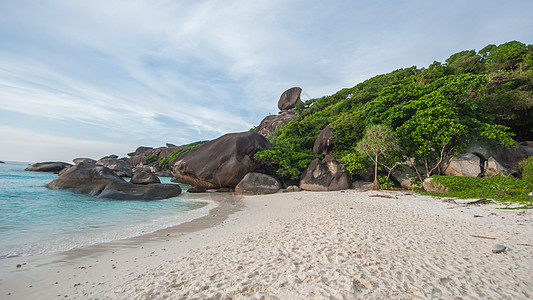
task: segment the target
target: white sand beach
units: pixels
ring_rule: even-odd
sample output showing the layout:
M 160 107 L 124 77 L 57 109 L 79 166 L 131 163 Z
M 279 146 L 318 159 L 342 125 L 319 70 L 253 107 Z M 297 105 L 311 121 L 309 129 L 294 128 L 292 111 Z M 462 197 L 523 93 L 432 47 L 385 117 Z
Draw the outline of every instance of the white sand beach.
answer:
M 1 263 L 0 299 L 261 299 L 527 299 L 533 297 L 533 210 L 501 210 L 498 205 L 460 205 L 448 200 L 410 194 L 405 192 L 348 190 L 335 192 L 320 192 L 281 193 L 262 196 L 228 197 L 207 217 L 146 236 L 47 256 L 5 259 Z M 497 243 L 508 247 L 503 253 L 496 254 L 491 251 Z M 372 196 L 389 194 L 390 198 Z

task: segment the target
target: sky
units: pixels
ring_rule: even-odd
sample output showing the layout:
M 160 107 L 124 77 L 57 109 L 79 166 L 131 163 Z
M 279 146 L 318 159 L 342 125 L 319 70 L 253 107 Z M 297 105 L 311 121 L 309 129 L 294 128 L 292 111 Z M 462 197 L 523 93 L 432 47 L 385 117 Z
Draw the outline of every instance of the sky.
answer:
M 488 45 L 516 40 L 533 45 L 533 0 L 484 1 L 382 0 L 313 1 L 169 0 L 14 1 L 0 0 L 0 161 L 69 161 L 77 157 L 99 158 L 111 154 L 123 156 L 141 146 L 161 147 L 168 143 L 180 145 L 200 140 L 209 140 L 231 132 L 242 132 L 258 125 L 265 116 L 278 113 L 277 103 L 282 92 L 294 86 L 302 87 L 302 100 L 330 95 L 343 88 L 351 87 L 373 76 L 412 66 L 427 67 L 435 60 L 443 62 L 452 54 L 464 50 L 479 50 Z

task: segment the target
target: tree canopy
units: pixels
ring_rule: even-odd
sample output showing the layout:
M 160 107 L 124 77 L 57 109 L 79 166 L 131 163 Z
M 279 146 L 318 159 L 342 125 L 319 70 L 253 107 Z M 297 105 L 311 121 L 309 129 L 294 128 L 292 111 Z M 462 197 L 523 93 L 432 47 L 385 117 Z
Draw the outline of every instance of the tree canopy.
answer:
M 514 140 L 533 140 L 533 45 L 526 45 L 516 40 L 499 45 L 488 45 L 479 51 L 467 50 L 453 54 L 443 63 L 436 61 L 426 68 L 409 67 L 373 77 L 351 88 L 345 88 L 332 95 L 306 101 L 298 105 L 296 110 L 299 114 L 292 121 L 268 136 L 275 147 L 268 153 L 271 165 L 284 166 L 291 178 L 296 178 L 303 169 L 304 163 L 313 158 L 312 149 L 319 132 L 329 124 L 332 128 L 334 145 L 331 155 L 354 164 L 346 167 L 353 173 L 362 172 L 365 160 L 354 154 L 356 146 L 364 136 L 365 131 L 374 124 L 382 124 L 390 128 L 397 138 L 403 156 L 414 158 L 417 165 L 426 168 L 425 176 L 429 176 L 445 156 L 462 151 L 471 138 L 493 140 L 505 145 L 512 145 Z M 265 161 L 266 154 L 260 151 L 257 156 Z

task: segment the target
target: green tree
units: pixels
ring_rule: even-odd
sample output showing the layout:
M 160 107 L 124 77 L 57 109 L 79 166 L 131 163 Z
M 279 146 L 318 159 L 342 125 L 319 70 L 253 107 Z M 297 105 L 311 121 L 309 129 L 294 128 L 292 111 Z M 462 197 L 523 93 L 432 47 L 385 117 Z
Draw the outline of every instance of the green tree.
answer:
M 525 44 L 517 41 L 511 41 L 498 46 L 490 45 L 481 50 L 480 53 L 484 58 L 489 68 L 494 71 L 509 70 L 514 70 L 521 67 L 523 63 L 527 61 L 528 55 L 528 50 Z
M 399 148 L 397 140 L 393 134 L 392 130 L 387 126 L 380 124 L 376 124 L 371 126 L 366 130 L 365 134 L 356 147 L 356 150 L 360 153 L 368 156 L 374 163 L 374 178 L 373 187 L 375 190 L 379 189 L 378 172 L 378 166 L 380 163 L 380 158 L 385 157 L 398 150 Z M 393 167 L 389 168 L 389 177 Z M 384 165 L 382 161 L 381 165 Z
M 449 67 L 455 70 L 455 72 L 461 74 L 466 73 L 470 73 L 477 74 L 481 73 L 485 70 L 485 66 L 482 62 L 482 58 L 480 55 L 476 54 L 475 50 L 465 50 L 467 51 L 462 51 L 454 54 L 447 59 L 446 62 Z
M 293 144 L 283 145 L 284 146 L 275 145 L 270 149 L 261 148 L 254 154 L 254 159 L 259 165 L 259 169 L 268 174 L 281 177 L 283 179 L 289 181 L 297 180 L 303 171 L 316 156 L 312 152 L 311 150 L 302 150 L 296 147 Z

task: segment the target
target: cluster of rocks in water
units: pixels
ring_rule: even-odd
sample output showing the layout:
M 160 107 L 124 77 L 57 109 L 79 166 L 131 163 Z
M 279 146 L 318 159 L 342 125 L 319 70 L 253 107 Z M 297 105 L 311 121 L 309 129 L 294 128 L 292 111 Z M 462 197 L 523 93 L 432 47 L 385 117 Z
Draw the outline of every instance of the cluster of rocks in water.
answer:
M 116 172 L 102 165 L 88 162 L 81 162 L 66 169 L 55 179 L 47 185 L 48 188 L 55 189 L 69 190 L 78 193 L 86 194 L 100 198 L 119 200 L 158 200 L 178 196 L 181 192 L 179 185 L 171 184 L 152 183 L 144 184 L 138 184 L 126 181 L 121 177 L 116 174 Z
M 74 160 L 75 165 L 59 162 L 38 163 L 30 166 L 25 170 L 55 172 L 60 176 L 46 186 L 52 189 L 66 189 L 102 198 L 114 199 L 153 200 L 177 196 L 181 193 L 180 186 L 173 184 L 161 184 L 158 176 L 175 177 L 175 181 L 193 186 L 187 192 L 200 193 L 212 189 L 219 191 L 232 191 L 245 194 L 264 194 L 275 193 L 283 189 L 288 192 L 294 192 L 302 190 L 313 191 L 332 191 L 353 188 L 352 177 L 344 166 L 328 154 L 333 147 L 333 130 L 329 125 L 324 128 L 317 138 L 313 148 L 314 153 L 324 155 L 324 159 L 314 159 L 304 171 L 299 181 L 299 186 L 282 181 L 269 175 L 258 173 L 253 157 L 259 148 L 271 149 L 271 145 L 266 137 L 278 128 L 287 124 L 297 115 L 294 107 L 301 102 L 300 95 L 303 90 L 297 86 L 284 92 L 278 101 L 279 115 L 268 115 L 254 131 L 227 134 L 181 153 L 174 162 L 169 163 L 167 171 L 162 169 L 158 162 L 185 147 L 171 144 L 158 148 L 140 147 L 127 155 L 131 158 L 124 160 L 113 154 L 97 160 L 86 158 L 79 158 Z M 489 144 L 473 141 L 469 146 L 466 153 L 446 158 L 437 172 L 443 175 L 455 176 L 490 177 L 502 174 L 513 174 L 519 161 L 533 155 L 533 142 L 526 142 L 516 147 L 505 147 L 495 144 Z M 412 161 L 407 161 L 392 172 L 392 179 L 405 188 L 411 186 L 415 172 Z M 429 180 L 423 184 L 427 190 L 443 191 L 445 187 L 437 186 Z M 372 175 L 370 171 L 364 179 L 371 181 Z M 131 177 L 130 182 L 126 182 L 122 177 Z

